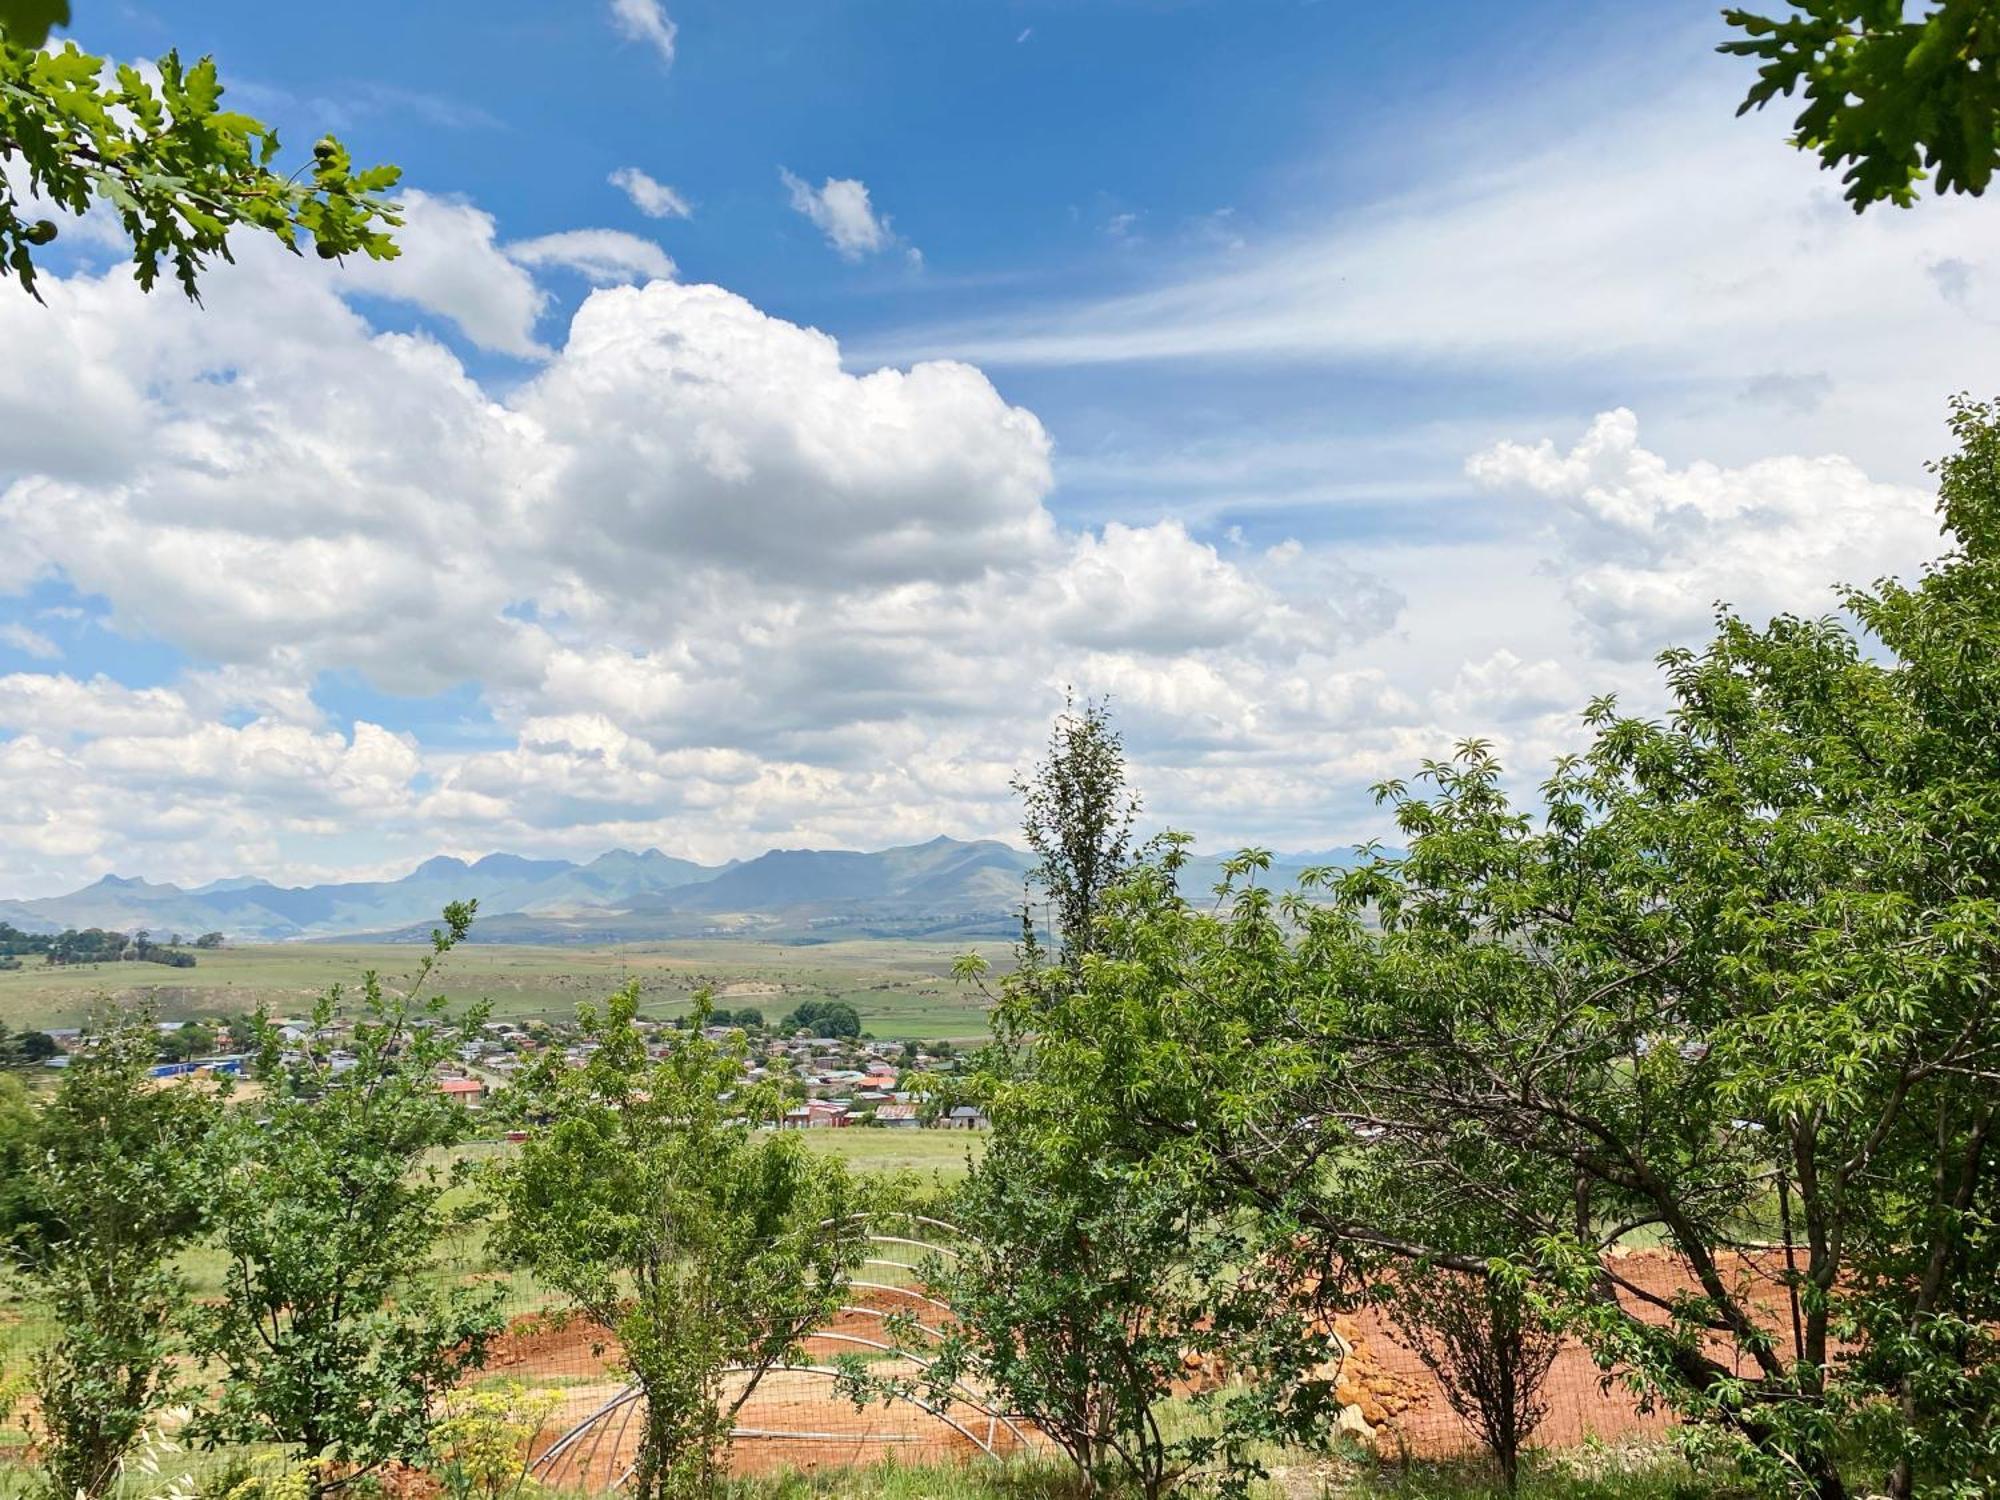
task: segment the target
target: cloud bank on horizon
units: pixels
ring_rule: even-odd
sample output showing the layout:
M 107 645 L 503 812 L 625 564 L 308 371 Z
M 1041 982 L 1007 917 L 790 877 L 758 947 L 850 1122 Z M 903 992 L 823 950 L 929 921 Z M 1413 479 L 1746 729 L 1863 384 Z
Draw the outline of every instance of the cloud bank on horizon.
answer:
M 1224 841 L 1319 849 L 1383 833 L 1366 788 L 1478 733 L 1531 783 L 1599 691 L 1653 702 L 1652 654 L 1703 634 L 1718 599 L 1754 616 L 1834 608 L 1831 584 L 1917 569 L 1939 546 L 1922 472 L 1950 389 L 2000 387 L 2000 352 L 1965 329 L 1990 315 L 1994 206 L 1950 203 L 1857 221 L 1776 142 L 1732 132 L 1712 90 L 1669 90 L 1597 125 L 1589 142 L 1466 162 L 1421 193 L 1344 202 L 1327 224 L 1263 235 L 1232 213 L 1229 245 L 1185 238 L 1108 290 L 1066 288 L 970 316 L 881 323 L 846 341 L 681 269 L 653 232 L 688 219 L 687 199 L 634 167 L 610 175 L 647 232 L 574 222 L 515 233 L 505 205 L 412 191 L 400 260 L 333 268 L 249 247 L 196 310 L 83 258 L 33 301 L 0 296 L 0 538 L 0 897 L 51 894 L 112 870 L 190 884 L 247 870 L 297 880 L 398 870 L 434 851 L 586 854 L 619 844 L 717 860 L 780 844 L 863 846 L 1011 829 L 1009 777 L 1033 756 L 1065 688 L 1112 697 L 1153 821 Z M 786 176 L 788 196 L 853 276 L 898 240 L 860 179 Z M 1329 369 L 1374 388 L 1434 391 L 1355 425 L 1339 410 L 1272 426 L 1263 394 L 1295 372 Z M 1200 385 L 1202 417 L 1151 430 L 1128 412 L 1091 430 L 1092 406 L 1134 381 L 1150 400 L 1181 378 Z M 654 3 L 612 5 L 616 26 L 685 75 L 692 45 Z M 1440 419 L 1452 386 L 1478 379 L 1511 393 Z

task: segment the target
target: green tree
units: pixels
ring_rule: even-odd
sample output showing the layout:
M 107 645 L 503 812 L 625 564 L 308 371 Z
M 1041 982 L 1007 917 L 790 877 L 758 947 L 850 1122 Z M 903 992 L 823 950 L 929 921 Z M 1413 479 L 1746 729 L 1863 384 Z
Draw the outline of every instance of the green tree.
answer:
M 197 1021 L 190 1020 L 160 1038 L 160 1057 L 173 1062 L 184 1062 L 213 1053 L 216 1047 L 216 1034 L 213 1029 Z
M 1825 169 L 1845 168 L 1846 197 L 1857 213 L 1884 199 L 1906 207 L 1916 202 L 1919 183 L 1932 176 L 1936 193 L 1983 194 L 2000 159 L 2000 11 L 1991 0 L 1935 0 L 1907 17 L 1905 0 L 1792 0 L 1788 12 L 1775 16 L 1733 7 L 1723 12 L 1724 21 L 1745 36 L 1722 44 L 1719 51 L 1761 60 L 1758 77 L 1737 113 L 1763 108 L 1779 95 L 1802 94 L 1804 103 L 1794 122 L 1793 145 L 1817 155 Z
M 128 1458 L 171 1397 L 178 1325 L 187 1309 L 187 1289 L 174 1259 L 200 1229 L 202 1193 L 197 1147 L 213 1121 L 213 1103 L 184 1089 L 151 1086 L 156 1032 L 149 1013 L 139 1011 L 107 1020 L 67 1067 L 54 1098 L 13 1142 L 26 1170 L 6 1191 L 7 1241 L 32 1296 L 46 1308 L 56 1332 L 33 1356 L 31 1381 L 48 1493 L 57 1500 L 104 1495 L 117 1483 Z M 20 1130 L 19 1119 L 0 1126 L 0 1137 Z
M 675 1037 L 663 1059 L 653 1059 L 636 1024 L 639 993 L 636 983 L 614 994 L 602 1009 L 580 1007 L 580 1026 L 596 1050 L 575 1070 L 549 1055 L 519 1083 L 525 1110 L 544 1121 L 493 1184 L 506 1213 L 497 1241 L 506 1253 L 567 1295 L 582 1314 L 613 1331 L 643 1400 L 644 1416 L 632 1493 L 640 1500 L 703 1494 L 712 1489 L 735 1416 L 768 1369 L 797 1358 L 802 1338 L 833 1315 L 864 1245 L 859 1215 L 866 1200 L 841 1163 L 812 1153 L 795 1134 L 754 1130 L 781 1112 L 785 1100 L 771 1083 L 750 1081 L 740 1035 L 715 1043 L 700 1034 L 710 1009 L 706 992 L 696 997 L 695 1027 Z
M 359 252 L 380 260 L 397 254 L 387 230 L 400 223 L 395 205 L 382 197 L 399 179 L 396 167 L 355 168 L 345 147 L 329 135 L 315 144 L 309 166 L 289 173 L 276 170 L 280 147 L 276 132 L 248 115 L 222 108 L 223 89 L 212 57 L 187 67 L 173 51 L 158 60 L 156 82 L 134 67 L 84 53 L 72 43 L 42 51 L 49 22 L 65 18 L 66 7 L 12 0 L 0 11 L 0 163 L 25 175 L 27 195 L 17 194 L 15 172 L 0 174 L 0 261 L 25 290 L 36 294 L 36 253 L 58 237 L 59 223 L 36 213 L 40 205 L 78 216 L 100 203 L 116 218 L 131 243 L 136 279 L 149 291 L 166 263 L 188 297 L 198 299 L 198 279 L 214 257 L 231 258 L 230 234 L 239 227 L 269 235 L 295 253 L 306 238 L 325 259 Z
M 804 1031 L 814 1036 L 853 1039 L 861 1036 L 862 1026 L 857 1010 L 850 1003 L 839 1001 L 806 1001 L 794 1008 L 781 1022 L 781 1029 L 788 1033 Z
M 47 1033 L 36 1029 L 20 1032 L 13 1040 L 14 1053 L 23 1063 L 34 1064 L 43 1062 L 60 1054 L 60 1045 Z
M 209 950 L 222 948 L 225 940 L 224 935 L 221 931 L 212 931 L 199 935 L 194 942 L 194 946 L 199 949 Z
M 1112 727 L 1107 704 L 1086 699 L 1080 709 L 1071 698 L 1052 729 L 1046 755 L 1032 776 L 1017 777 L 1012 784 L 1023 805 L 1023 833 L 1038 862 L 1029 875 L 1030 899 L 1023 913 L 1024 962 L 1038 947 L 1031 914 L 1037 897 L 1046 904 L 1058 950 L 1075 962 L 1093 946 L 1092 924 L 1104 893 L 1128 872 L 1133 856 L 1132 829 L 1142 802 L 1128 787 L 1122 739 Z
M 444 996 L 421 996 L 438 960 L 465 935 L 474 914 L 471 903 L 453 903 L 406 995 L 391 995 L 372 971 L 364 977 L 359 1017 L 346 1040 L 352 1066 L 337 1067 L 327 1045 L 311 1040 L 292 1053 L 260 1016 L 260 1074 L 268 1094 L 232 1112 L 207 1156 L 213 1165 L 212 1213 L 225 1263 L 223 1300 L 198 1318 L 195 1344 L 222 1374 L 217 1394 L 193 1417 L 192 1432 L 205 1443 L 277 1443 L 297 1449 L 317 1494 L 392 1460 L 415 1461 L 426 1453 L 438 1396 L 483 1362 L 487 1341 L 500 1324 L 497 1286 L 442 1284 L 436 1273 L 438 1245 L 469 1222 L 473 1209 L 451 1201 L 470 1169 L 463 1159 L 439 1166 L 438 1152 L 463 1140 L 468 1114 L 437 1088 L 436 1068 L 479 1029 L 486 1011 L 476 1006 L 452 1022 Z M 318 999 L 312 1017 L 314 1035 L 326 1035 L 345 997 L 337 986 Z
M 1130 828 L 1139 800 L 1128 790 L 1122 745 L 1102 704 L 1060 718 L 1033 780 L 1017 780 L 1027 837 L 1041 860 L 1034 877 L 1053 905 L 1063 962 L 1046 964 L 1030 923 L 993 1011 L 996 1036 L 962 1084 L 925 1079 L 927 1117 L 967 1098 L 991 1103 L 995 1138 L 944 1210 L 967 1234 L 963 1253 L 929 1262 L 924 1279 L 954 1313 L 936 1341 L 921 1388 L 936 1403 L 961 1380 L 1032 1421 L 1075 1465 L 1086 1493 L 1130 1485 L 1151 1499 L 1194 1477 L 1234 1491 L 1259 1470 L 1254 1451 L 1262 1439 L 1309 1432 L 1331 1392 L 1304 1372 L 1325 1360 L 1326 1336 L 1250 1249 L 1226 1199 L 1165 1155 L 1119 1153 L 1101 1115 L 1084 1116 L 1037 1071 L 1037 1034 L 1078 1004 L 1097 965 L 1105 898 L 1130 868 Z M 1243 1387 L 1198 1393 L 1194 1421 L 1163 1422 L 1163 1409 L 1202 1365 L 1245 1371 Z M 956 969 L 961 979 L 983 976 L 985 960 L 969 954 Z
M 29 1221 L 29 1167 L 35 1153 L 36 1108 L 26 1086 L 16 1077 L 0 1073 L 0 1245 L 12 1245 L 14 1234 Z
M 960 1252 L 925 1263 L 924 1284 L 953 1311 L 940 1332 L 910 1342 L 929 1363 L 921 1378 L 901 1383 L 942 1407 L 960 1382 L 1044 1433 L 1075 1466 L 1085 1496 L 1131 1488 L 1153 1500 L 1180 1484 L 1197 1480 L 1234 1493 L 1263 1470 L 1255 1454 L 1272 1437 L 1302 1435 L 1331 1394 L 1325 1381 L 1310 1382 L 1304 1373 L 1328 1355 L 1325 1333 L 1287 1304 L 1236 1233 L 1213 1213 L 1213 1196 L 1202 1185 L 1110 1156 L 1051 1120 L 1026 1121 L 1002 1108 L 993 1142 L 942 1210 L 966 1235 Z M 1238 1386 L 1200 1380 L 1225 1369 L 1239 1373 Z M 1188 1398 L 1193 1410 L 1168 1414 L 1169 1404 Z
M 1954 410 L 1960 450 L 1940 468 L 1942 510 L 1954 549 L 1917 584 L 1846 592 L 1845 603 L 1873 636 L 1868 650 L 1837 621 L 1782 618 L 1759 630 L 1725 613 L 1709 646 L 1662 658 L 1672 708 L 1659 722 L 1592 705 L 1590 749 L 1555 765 L 1536 812 L 1514 806 L 1485 745 L 1383 788 L 1409 852 L 1319 876 L 1295 898 L 1240 887 L 1219 911 L 1198 910 L 1152 871 L 1114 895 L 1099 923 L 1101 947 L 1058 1006 L 1037 1003 L 1033 1088 L 1111 1149 L 1222 1184 L 1342 1281 L 1362 1287 L 1413 1263 L 1482 1276 L 1524 1252 L 1534 1302 L 1689 1420 L 1691 1440 L 1730 1456 L 1761 1491 L 1844 1496 L 1853 1471 L 1873 1464 L 1892 1495 L 1951 1480 L 1965 1494 L 2000 1477 L 2000 1201 L 1991 1130 L 2000 1041 L 1992 980 L 2000 951 L 2000 416 L 1964 401 Z M 1693 1290 L 1665 1298 L 1626 1275 L 1617 1251 L 1640 1233 L 1664 1241 Z M 1775 1238 L 1784 1305 L 1774 1327 L 1738 1256 Z M 1238 882 L 1269 862 L 1255 853 L 1234 862 Z

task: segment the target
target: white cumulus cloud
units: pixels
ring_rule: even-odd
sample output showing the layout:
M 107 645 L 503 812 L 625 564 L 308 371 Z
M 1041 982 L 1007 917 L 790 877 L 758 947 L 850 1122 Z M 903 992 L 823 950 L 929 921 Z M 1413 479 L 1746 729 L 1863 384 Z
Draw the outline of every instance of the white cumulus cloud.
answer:
M 521 264 L 498 246 L 493 216 L 466 202 L 411 190 L 401 194 L 405 224 L 395 235 L 401 253 L 386 262 L 351 256 L 338 271 L 339 281 L 348 289 L 417 305 L 452 321 L 475 345 L 502 353 L 536 359 L 547 352 L 536 338 L 536 325 L 548 299 Z
M 1499 443 L 1468 460 L 1468 475 L 1487 488 L 1533 495 L 1554 509 L 1562 587 L 1596 646 L 1611 657 L 1649 656 L 1667 641 L 1700 637 L 1719 601 L 1758 621 L 1778 612 L 1823 613 L 1836 606 L 1831 588 L 1914 569 L 1941 549 L 1933 498 L 1911 487 L 1877 483 L 1845 456 L 1773 457 L 1735 468 L 1698 461 L 1679 468 L 1641 446 L 1635 413 L 1623 408 L 1598 415 L 1582 438 L 1565 452 L 1549 440 Z
M 817 188 L 782 167 L 779 172 L 793 209 L 808 218 L 824 235 L 828 243 L 844 260 L 857 261 L 885 250 L 897 242 L 888 218 L 876 213 L 867 186 L 861 180 L 828 178 Z

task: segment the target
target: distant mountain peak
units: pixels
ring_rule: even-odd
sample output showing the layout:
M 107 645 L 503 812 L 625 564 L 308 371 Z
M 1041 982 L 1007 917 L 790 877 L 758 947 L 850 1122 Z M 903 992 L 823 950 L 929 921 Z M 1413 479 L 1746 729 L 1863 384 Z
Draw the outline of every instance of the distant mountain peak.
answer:
M 108 872 L 86 890 L 121 890 L 174 892 L 179 889 L 171 884 L 153 885 L 141 877 L 122 877 Z
M 188 891 L 188 895 L 201 896 L 258 888 L 269 883 L 261 877 L 243 875 L 216 879 Z
M 577 868 L 572 862 L 564 859 L 540 859 L 503 852 L 494 852 L 484 856 L 468 867 L 472 872 L 495 875 L 529 875 Z
M 193 933 L 216 931 L 243 942 L 391 935 L 420 939 L 434 928 L 445 900 L 478 899 L 475 941 L 598 942 L 732 934 L 781 941 L 815 941 L 862 936 L 1010 936 L 1016 929 L 1023 881 L 1033 857 L 1000 840 L 940 837 L 878 850 L 774 848 L 753 859 L 706 866 L 653 849 L 609 849 L 586 863 L 493 851 L 472 862 L 448 854 L 430 857 L 401 879 L 343 881 L 284 888 L 250 876 L 230 877 L 193 891 L 112 874 L 67 895 L 0 903 L 15 925 Z M 1212 856 L 1191 867 L 1183 886 L 1194 891 L 1207 885 Z M 1270 881 L 1285 884 L 1289 872 L 1279 867 Z

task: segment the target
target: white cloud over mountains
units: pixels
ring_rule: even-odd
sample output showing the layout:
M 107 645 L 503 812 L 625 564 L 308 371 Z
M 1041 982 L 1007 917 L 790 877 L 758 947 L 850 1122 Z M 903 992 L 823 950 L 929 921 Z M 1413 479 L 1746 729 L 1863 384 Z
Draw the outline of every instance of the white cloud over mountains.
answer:
M 948 361 L 852 374 L 828 336 L 769 316 L 724 289 L 659 280 L 593 291 L 530 377 L 497 397 L 431 338 L 376 331 L 346 297 L 357 291 L 419 304 L 506 350 L 533 335 L 529 296 L 497 296 L 525 258 L 470 205 L 415 198 L 399 278 L 383 281 L 246 247 L 242 265 L 211 278 L 204 309 L 135 291 L 123 271 L 46 280 L 47 306 L 0 298 L 0 341 L 20 352 L 0 381 L 0 426 L 18 431 L 59 394 L 62 423 L 0 494 L 0 526 L 17 561 L 10 587 L 51 576 L 109 604 L 109 628 L 170 643 L 203 665 L 166 686 L 35 671 L 0 679 L 0 771 L 15 790 L 0 821 L 0 890 L 38 889 L 114 867 L 198 879 L 251 865 L 280 872 L 318 869 L 361 834 L 372 851 L 513 845 L 583 850 L 639 839 L 714 854 L 766 839 L 882 839 L 1005 827 L 1005 783 L 1064 681 L 1121 694 L 1134 719 L 1204 755 L 1260 752 L 1259 723 L 1325 728 L 1376 689 L 1314 700 L 1335 656 L 1383 628 L 1396 601 L 1337 559 L 1310 550 L 1217 548 L 1174 522 L 1073 530 L 1054 519 L 1049 436 L 973 367 Z M 475 682 L 497 721 L 489 750 L 431 745 L 364 720 L 343 732 L 309 696 L 325 672 L 353 673 L 387 692 L 425 694 Z M 436 278 L 430 268 L 455 253 L 465 276 Z
M 1566 595 L 1599 652 L 1614 658 L 1650 657 L 1665 641 L 1698 638 L 1722 601 L 1755 620 L 1783 611 L 1825 613 L 1832 605 L 1831 584 L 1865 585 L 1886 574 L 1908 573 L 1941 550 L 1933 497 L 1910 487 L 1876 483 L 1845 457 L 1770 457 L 1736 469 L 1699 461 L 1679 470 L 1638 445 L 1638 418 L 1623 408 L 1598 416 L 1582 439 L 1564 453 L 1546 438 L 1532 445 L 1504 441 L 1468 460 L 1467 474 L 1487 488 L 1525 492 L 1557 507 L 1558 565 Z

